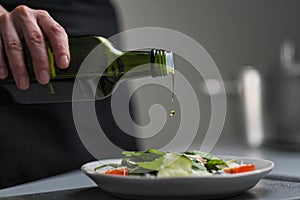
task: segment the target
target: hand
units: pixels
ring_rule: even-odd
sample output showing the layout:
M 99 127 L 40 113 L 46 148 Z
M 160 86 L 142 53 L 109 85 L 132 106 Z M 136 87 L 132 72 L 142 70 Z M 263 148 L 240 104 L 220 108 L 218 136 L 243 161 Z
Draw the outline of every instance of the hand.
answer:
M 45 38 L 49 41 L 54 53 L 55 61 L 58 67 L 63 69 L 68 67 L 70 59 L 68 37 L 64 29 L 44 10 L 35 10 L 23 5 L 17 7 L 11 12 L 6 11 L 0 4 L 0 79 L 5 79 L 8 75 L 8 71 L 4 59 L 4 55 L 6 54 L 8 59 L 8 63 L 12 72 L 15 81 L 18 88 L 25 91 L 29 86 L 29 78 L 24 61 L 23 54 L 22 40 L 24 40 L 30 52 L 36 78 L 40 84 L 45 84 L 49 82 L 50 76 L 50 66 Z

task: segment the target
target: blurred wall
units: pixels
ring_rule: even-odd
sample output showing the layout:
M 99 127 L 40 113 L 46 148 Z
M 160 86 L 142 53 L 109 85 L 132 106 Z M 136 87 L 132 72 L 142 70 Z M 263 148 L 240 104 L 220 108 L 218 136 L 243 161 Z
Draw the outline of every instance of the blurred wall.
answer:
M 225 80 L 236 80 L 242 66 L 248 65 L 269 64 L 277 63 L 279 60 L 279 49 L 281 42 L 286 38 L 292 38 L 296 43 L 300 43 L 300 14 L 299 9 L 300 5 L 300 1 L 294 0 L 221 0 L 114 0 L 112 1 L 118 11 L 121 29 L 125 30 L 138 27 L 153 26 L 169 28 L 179 31 L 193 38 L 205 47 L 216 63 L 222 75 Z M 226 121 L 221 140 L 225 142 L 229 141 L 233 138 L 243 138 L 243 128 L 238 95 L 236 94 L 228 94 L 228 108 Z

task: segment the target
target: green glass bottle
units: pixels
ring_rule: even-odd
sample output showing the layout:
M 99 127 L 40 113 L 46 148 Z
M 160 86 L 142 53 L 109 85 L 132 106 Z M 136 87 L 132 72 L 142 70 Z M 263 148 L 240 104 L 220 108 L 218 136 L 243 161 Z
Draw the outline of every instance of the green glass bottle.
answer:
M 110 95 L 113 91 L 120 79 L 137 78 L 149 76 L 155 77 L 166 76 L 170 73 L 174 74 L 173 54 L 169 51 L 154 49 L 147 51 L 132 51 L 126 52 L 116 49 L 106 38 L 96 36 L 78 37 L 69 39 L 71 61 L 68 69 L 59 69 L 54 62 L 54 56 L 50 46 L 48 46 L 48 52 L 50 63 L 50 82 L 46 85 L 40 85 L 35 78 L 30 53 L 24 45 L 24 58 L 30 78 L 30 88 L 25 91 L 20 91 L 15 85 L 11 72 L 6 80 L 0 80 L 0 86 L 6 89 L 11 95 L 14 101 L 21 104 L 66 102 L 90 100 L 100 100 Z M 82 93 L 74 98 L 73 89 Z

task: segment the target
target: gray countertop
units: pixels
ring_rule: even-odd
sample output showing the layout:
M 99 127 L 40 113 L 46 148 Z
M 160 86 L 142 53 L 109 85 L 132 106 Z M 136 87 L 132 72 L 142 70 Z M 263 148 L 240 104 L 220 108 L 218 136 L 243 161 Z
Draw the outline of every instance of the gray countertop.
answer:
M 300 199 L 300 175 L 299 171 L 300 161 L 300 152 L 292 152 L 267 149 L 249 149 L 233 146 L 220 148 L 216 147 L 213 151 L 213 153 L 227 155 L 246 156 L 248 157 L 263 158 L 271 160 L 275 162 L 275 167 L 269 175 L 263 179 L 253 188 L 234 199 Z M 56 198 L 61 199 L 96 199 L 100 197 L 103 199 L 119 199 L 108 194 L 95 186 L 97 185 L 92 181 L 79 170 L 36 181 L 8 188 L 0 190 L 0 197 L 7 197 L 5 199 L 52 199 Z
M 248 199 L 246 200 L 257 199 L 279 200 L 283 199 L 285 200 L 300 199 L 300 182 L 295 182 L 279 180 L 267 179 L 262 179 L 255 187 L 240 195 L 233 197 L 227 199 L 238 200 Z M 49 200 L 53 199 L 68 200 L 86 200 L 93 199 L 112 200 L 116 200 L 120 199 L 109 194 L 97 187 L 88 187 L 86 188 L 81 188 L 66 190 L 62 190 L 49 192 L 45 192 L 33 194 L 18 196 L 14 196 L 2 198 L 4 200 L 27 200 L 42 199 Z M 185 198 L 181 200 L 188 200 Z M 199 199 L 197 198 L 190 198 L 193 199 Z

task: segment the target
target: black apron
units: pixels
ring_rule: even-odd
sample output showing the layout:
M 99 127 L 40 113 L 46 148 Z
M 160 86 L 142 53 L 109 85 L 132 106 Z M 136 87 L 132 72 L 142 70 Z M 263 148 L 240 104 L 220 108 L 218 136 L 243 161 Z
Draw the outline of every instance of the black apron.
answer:
M 96 159 L 90 155 L 81 142 L 77 134 L 72 117 L 72 107 L 71 103 L 44 104 L 36 105 L 19 105 L 12 102 L 6 90 L 0 88 L 0 188 L 7 187 L 71 170 L 79 169 L 82 164 L 88 161 Z M 12 10 L 18 5 L 26 5 L 32 8 L 47 10 L 52 17 L 64 27 L 69 36 L 92 35 L 99 35 L 108 37 L 118 33 L 118 26 L 115 13 L 113 8 L 107 0 L 36 0 L 25 1 L 9 0 L 0 0 L 0 4 L 8 10 Z M 136 150 L 136 142 L 132 137 L 122 132 L 115 123 L 113 119 L 110 107 L 110 97 L 96 103 L 96 110 L 101 112 L 101 116 L 106 115 L 100 122 L 102 128 L 110 133 L 108 137 L 121 148 L 128 150 Z

